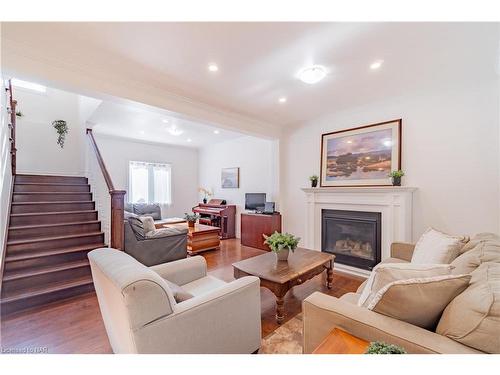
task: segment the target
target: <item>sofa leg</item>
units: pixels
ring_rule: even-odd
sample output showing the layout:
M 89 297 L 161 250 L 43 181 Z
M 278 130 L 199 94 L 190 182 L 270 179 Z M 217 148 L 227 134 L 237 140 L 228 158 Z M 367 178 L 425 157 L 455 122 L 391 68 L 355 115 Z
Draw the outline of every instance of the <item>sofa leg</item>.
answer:
M 251 353 L 252 354 L 258 354 L 258 353 L 260 349 L 260 348 Z

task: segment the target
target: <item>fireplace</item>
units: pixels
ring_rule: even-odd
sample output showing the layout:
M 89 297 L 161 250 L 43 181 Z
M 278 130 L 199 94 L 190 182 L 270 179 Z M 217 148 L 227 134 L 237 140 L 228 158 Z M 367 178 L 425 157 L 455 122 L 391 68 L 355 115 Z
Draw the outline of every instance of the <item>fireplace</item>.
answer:
M 321 214 L 321 250 L 336 255 L 335 262 L 355 267 L 366 270 L 370 270 L 381 261 L 381 212 L 352 211 L 342 210 L 322 209 Z

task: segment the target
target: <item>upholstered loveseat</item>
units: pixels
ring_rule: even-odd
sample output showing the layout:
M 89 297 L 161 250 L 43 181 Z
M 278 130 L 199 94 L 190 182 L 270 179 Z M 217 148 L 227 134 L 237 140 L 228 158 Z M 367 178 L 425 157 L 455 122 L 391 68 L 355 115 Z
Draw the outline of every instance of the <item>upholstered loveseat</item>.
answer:
M 428 330 L 367 309 L 357 303 L 366 284 L 361 285 L 356 293 L 348 293 L 339 298 L 332 297 L 318 292 L 314 293 L 304 300 L 303 305 L 304 353 L 310 353 L 320 344 L 333 328 L 337 327 L 368 341 L 382 341 L 402 346 L 410 353 L 500 353 L 500 237 L 490 233 L 483 233 L 476 236 L 462 248 L 460 255 L 451 262 L 454 274 L 472 274 L 469 286 L 446 307 L 435 330 Z M 384 260 L 385 263 L 411 262 L 414 244 L 394 243 L 391 248 L 391 258 Z

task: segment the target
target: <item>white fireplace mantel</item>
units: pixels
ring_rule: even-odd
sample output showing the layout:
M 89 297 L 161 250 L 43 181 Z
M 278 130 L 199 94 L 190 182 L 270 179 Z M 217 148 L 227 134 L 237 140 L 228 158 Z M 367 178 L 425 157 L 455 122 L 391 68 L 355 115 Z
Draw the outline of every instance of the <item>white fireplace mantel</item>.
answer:
M 412 208 L 413 194 L 417 189 L 413 187 L 398 187 L 388 186 L 386 187 L 337 187 L 305 188 L 301 189 L 306 193 L 307 208 L 306 217 L 306 234 L 304 240 L 305 247 L 321 251 L 321 211 L 325 209 L 376 212 L 382 213 L 381 225 L 382 229 L 381 244 L 381 254 L 382 260 L 390 257 L 390 246 L 393 241 L 412 242 Z M 341 270 L 361 276 L 367 276 L 369 271 L 364 270 L 336 263 L 335 267 Z

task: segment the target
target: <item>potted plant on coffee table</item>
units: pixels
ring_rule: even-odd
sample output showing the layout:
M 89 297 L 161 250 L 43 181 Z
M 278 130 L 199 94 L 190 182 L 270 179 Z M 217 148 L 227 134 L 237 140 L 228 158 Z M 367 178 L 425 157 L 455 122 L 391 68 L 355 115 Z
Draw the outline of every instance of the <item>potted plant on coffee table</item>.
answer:
M 200 215 L 196 213 L 188 214 L 190 213 L 185 213 L 184 219 L 187 221 L 188 225 L 188 227 L 194 227 L 196 222 L 200 217 Z
M 265 239 L 264 243 L 268 245 L 270 248 L 276 255 L 278 261 L 287 261 L 290 251 L 294 252 L 300 240 L 300 238 L 288 233 L 284 233 L 274 232 L 271 236 L 262 235 Z

